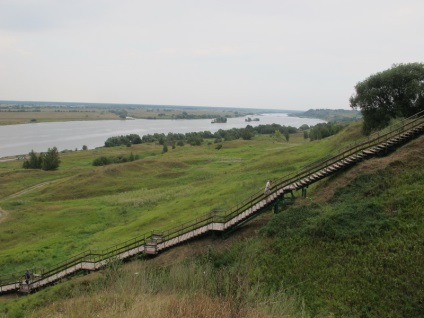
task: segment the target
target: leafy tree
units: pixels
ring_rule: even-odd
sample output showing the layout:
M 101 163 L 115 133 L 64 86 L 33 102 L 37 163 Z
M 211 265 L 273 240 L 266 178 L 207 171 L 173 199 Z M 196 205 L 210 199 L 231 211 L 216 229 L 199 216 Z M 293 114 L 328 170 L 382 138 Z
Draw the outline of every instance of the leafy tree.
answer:
M 280 131 L 279 130 L 275 130 L 274 135 L 275 139 L 279 141 L 282 139 L 282 135 Z
M 60 163 L 59 153 L 56 147 L 52 147 L 54 148 L 49 148 L 47 152 L 43 153 L 38 156 L 33 150 L 29 154 L 29 159 L 24 161 L 23 168 L 28 169 L 37 169 L 50 170 L 54 170 L 58 168 Z
M 242 130 L 241 137 L 244 140 L 251 140 L 254 136 L 254 131 L 252 127 L 248 125 L 245 129 Z
M 225 123 L 227 122 L 227 118 L 223 116 L 219 116 L 221 117 L 218 117 L 212 120 L 212 123 Z
M 321 123 L 316 125 L 311 128 L 309 134 L 310 141 L 317 140 L 328 137 L 337 133 L 344 128 L 343 127 L 342 125 L 335 124 L 330 122 L 331 123 Z
M 390 69 L 372 75 L 355 86 L 356 93 L 349 98 L 350 106 L 355 109 L 360 108 L 364 121 L 363 132 L 368 134 L 373 130 L 384 128 L 389 122 L 391 118 L 402 117 L 408 117 L 420 111 L 424 110 L 424 63 L 411 63 L 409 64 L 395 64 Z
M 52 147 L 54 148 L 49 148 L 47 152 L 42 154 L 41 157 L 41 168 L 44 170 L 54 170 L 58 168 L 60 163 L 59 155 L 58 151 L 56 147 Z
M 33 149 L 29 154 L 29 159 L 28 159 L 23 162 L 23 168 L 28 169 L 41 169 L 41 156 L 37 156 Z
M 142 140 L 139 135 L 135 134 L 129 134 L 131 135 L 109 137 L 105 142 L 105 147 L 112 147 L 124 145 L 130 146 L 133 144 L 138 144 L 142 143 Z

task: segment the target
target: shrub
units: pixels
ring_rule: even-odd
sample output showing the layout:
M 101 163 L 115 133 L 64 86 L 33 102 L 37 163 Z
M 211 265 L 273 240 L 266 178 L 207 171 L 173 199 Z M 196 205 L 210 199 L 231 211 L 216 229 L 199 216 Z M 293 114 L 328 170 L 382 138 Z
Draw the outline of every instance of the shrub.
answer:
M 131 151 L 131 154 L 127 157 L 122 155 L 118 156 L 112 156 L 108 157 L 102 156 L 95 159 L 93 161 L 92 165 L 95 166 L 102 166 L 111 164 L 116 163 L 122 163 L 134 161 L 139 159 L 139 155 L 134 155 Z

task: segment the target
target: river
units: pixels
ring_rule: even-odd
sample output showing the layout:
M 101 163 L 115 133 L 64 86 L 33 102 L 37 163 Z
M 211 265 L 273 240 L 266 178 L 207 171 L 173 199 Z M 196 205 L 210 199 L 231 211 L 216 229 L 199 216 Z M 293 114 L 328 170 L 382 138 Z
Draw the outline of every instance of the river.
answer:
M 258 118 L 260 121 L 245 122 L 245 117 L 235 118 L 228 118 L 227 123 L 211 123 L 211 119 L 187 120 L 151 120 L 145 119 L 119 120 L 80 121 L 36 123 L 0 126 L 0 158 L 10 156 L 28 154 L 32 149 L 36 152 L 43 152 L 52 147 L 57 147 L 59 151 L 81 149 L 84 144 L 90 149 L 103 146 L 108 137 L 132 134 L 144 135 L 158 133 L 181 133 L 205 131 L 215 132 L 220 129 L 227 130 L 233 128 L 244 128 L 248 125 L 255 126 L 275 123 L 287 126 L 299 127 L 304 124 L 313 125 L 324 122 L 319 119 L 292 117 L 282 113 L 272 113 L 250 116 L 246 117 Z

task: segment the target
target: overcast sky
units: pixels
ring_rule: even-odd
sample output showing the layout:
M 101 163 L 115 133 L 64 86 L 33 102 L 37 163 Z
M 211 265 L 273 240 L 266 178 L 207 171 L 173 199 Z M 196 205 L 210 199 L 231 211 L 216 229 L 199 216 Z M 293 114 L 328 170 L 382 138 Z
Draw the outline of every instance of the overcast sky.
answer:
M 389 68 L 395 63 L 424 62 L 424 0 L 181 0 L 0 0 L 0 100 L 21 100 L 211 106 L 306 110 L 310 108 L 349 108 L 348 98 L 354 93 L 355 84 L 373 74 Z

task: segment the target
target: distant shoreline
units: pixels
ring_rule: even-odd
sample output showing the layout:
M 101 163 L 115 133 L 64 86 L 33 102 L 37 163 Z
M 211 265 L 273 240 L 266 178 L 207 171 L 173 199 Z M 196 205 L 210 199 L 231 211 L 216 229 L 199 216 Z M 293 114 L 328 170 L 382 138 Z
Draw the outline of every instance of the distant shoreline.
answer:
M 176 106 L 154 105 L 132 104 L 109 104 L 87 103 L 42 102 L 20 101 L 0 101 L 0 126 L 46 122 L 88 121 L 109 120 L 146 119 L 150 120 L 161 119 L 213 119 L 219 117 L 225 117 L 230 118 L 241 117 L 263 113 L 295 113 L 295 111 L 289 110 L 263 109 L 225 107 L 189 106 Z

